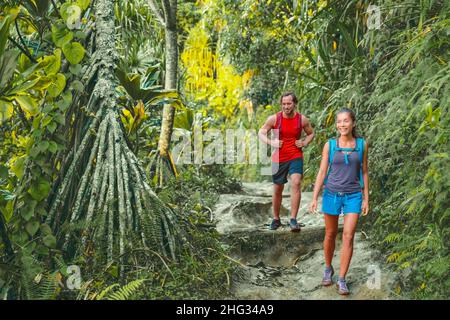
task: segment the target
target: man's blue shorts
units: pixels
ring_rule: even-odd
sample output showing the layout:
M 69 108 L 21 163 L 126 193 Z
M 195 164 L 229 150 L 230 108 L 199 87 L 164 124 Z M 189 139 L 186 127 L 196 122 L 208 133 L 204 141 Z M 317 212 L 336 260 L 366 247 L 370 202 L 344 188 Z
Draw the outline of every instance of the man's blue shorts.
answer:
M 289 161 L 277 163 L 275 162 L 272 163 L 272 179 L 274 184 L 284 184 L 288 181 L 286 176 L 296 173 L 303 174 L 303 158 L 296 158 Z M 278 169 L 277 167 L 278 164 Z
M 349 213 L 355 213 L 360 214 L 362 205 L 362 192 L 351 193 L 349 194 L 339 193 L 335 193 L 325 189 L 323 194 L 322 205 L 322 212 L 330 215 L 334 215 L 338 216 L 342 213 L 346 214 Z

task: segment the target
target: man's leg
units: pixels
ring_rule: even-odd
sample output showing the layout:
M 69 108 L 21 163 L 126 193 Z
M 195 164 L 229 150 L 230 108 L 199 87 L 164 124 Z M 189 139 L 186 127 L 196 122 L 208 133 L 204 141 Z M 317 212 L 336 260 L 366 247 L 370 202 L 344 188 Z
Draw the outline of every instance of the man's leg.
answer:
M 282 193 L 284 188 L 284 184 L 273 184 L 273 193 L 272 202 L 274 219 L 280 220 L 280 211 L 282 200 Z
M 301 187 L 302 175 L 297 173 L 295 173 L 290 175 L 291 181 L 291 219 L 296 219 L 297 217 L 301 199 Z

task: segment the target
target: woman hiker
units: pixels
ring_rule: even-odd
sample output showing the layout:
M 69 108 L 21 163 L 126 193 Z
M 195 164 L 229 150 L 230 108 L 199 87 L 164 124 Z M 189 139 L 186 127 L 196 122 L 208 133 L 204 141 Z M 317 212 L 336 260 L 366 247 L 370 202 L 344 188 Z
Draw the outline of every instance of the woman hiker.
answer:
M 276 114 L 268 117 L 258 134 L 262 141 L 276 148 L 272 156 L 272 164 L 273 196 L 272 201 L 274 218 L 270 226 L 270 230 L 275 230 L 281 226 L 280 215 L 280 210 L 282 199 L 282 192 L 289 173 L 291 182 L 291 217 L 289 225 L 292 232 L 300 232 L 300 227 L 297 221 L 297 215 L 300 204 L 301 196 L 301 183 L 303 172 L 303 155 L 302 148 L 307 146 L 314 139 L 314 132 L 308 118 L 296 111 L 296 107 L 298 100 L 294 93 L 289 92 L 282 95 L 280 99 L 282 110 Z M 271 129 L 276 129 L 274 139 L 270 139 L 266 136 Z M 307 135 L 302 141 L 300 138 L 303 129 Z
M 345 279 L 352 256 L 354 235 L 359 216 L 362 212 L 363 217 L 369 213 L 368 145 L 363 138 L 356 136 L 356 120 L 354 112 L 350 109 L 344 108 L 337 113 L 336 125 L 338 133 L 338 138 L 328 140 L 323 149 L 320 167 L 315 184 L 312 203 L 309 208 L 311 212 L 316 212 L 318 195 L 324 184 L 322 210 L 325 220 L 325 237 L 324 241 L 325 269 L 322 283 L 325 287 L 331 285 L 334 272 L 332 265 L 332 260 L 335 248 L 335 241 L 338 231 L 338 221 L 340 213 L 344 213 L 344 225 L 340 258 L 339 278 L 337 284 L 339 294 L 348 296 L 349 292 Z

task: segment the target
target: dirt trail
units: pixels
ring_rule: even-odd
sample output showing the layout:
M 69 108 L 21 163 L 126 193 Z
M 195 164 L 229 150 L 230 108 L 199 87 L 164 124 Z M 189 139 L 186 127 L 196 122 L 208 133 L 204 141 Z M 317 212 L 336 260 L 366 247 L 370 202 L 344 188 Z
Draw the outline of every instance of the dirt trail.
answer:
M 326 299 L 398 299 L 394 292 L 395 274 L 388 270 L 381 261 L 376 260 L 377 254 L 369 245 L 364 234 L 359 231 L 355 234 L 354 252 L 347 279 L 351 295 L 346 297 L 338 295 L 335 285 L 328 287 L 322 287 L 321 282 L 324 263 L 322 245 L 324 234 L 323 218 L 321 214 L 308 214 L 307 209 L 313 193 L 302 193 L 302 199 L 298 217 L 299 222 L 305 224 L 300 233 L 292 233 L 287 226 L 290 206 L 289 189 L 284 190 L 281 219 L 284 226 L 274 232 L 267 229 L 272 217 L 271 199 L 272 185 L 268 183 L 244 183 L 243 193 L 237 194 L 225 194 L 221 196 L 214 210 L 214 218 L 217 224 L 216 228 L 223 237 L 225 243 L 232 246 L 232 257 L 242 263 L 242 268 L 233 281 L 232 292 L 235 299 Z M 336 281 L 339 268 L 339 254 L 341 233 L 339 233 L 333 264 L 337 273 L 332 280 Z M 341 216 L 339 230 L 342 231 L 343 218 Z

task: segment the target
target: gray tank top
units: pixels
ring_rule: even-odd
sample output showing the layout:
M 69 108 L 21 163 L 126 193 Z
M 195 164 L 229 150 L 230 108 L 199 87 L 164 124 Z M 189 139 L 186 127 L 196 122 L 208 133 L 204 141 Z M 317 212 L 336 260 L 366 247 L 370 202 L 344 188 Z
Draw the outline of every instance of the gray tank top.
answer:
M 360 171 L 360 164 L 359 153 L 356 151 L 351 152 L 348 156 L 349 164 L 345 164 L 344 153 L 340 151 L 336 151 L 334 155 L 327 182 L 325 188 L 332 192 L 336 192 L 351 193 L 360 192 L 361 190 L 359 175 Z

